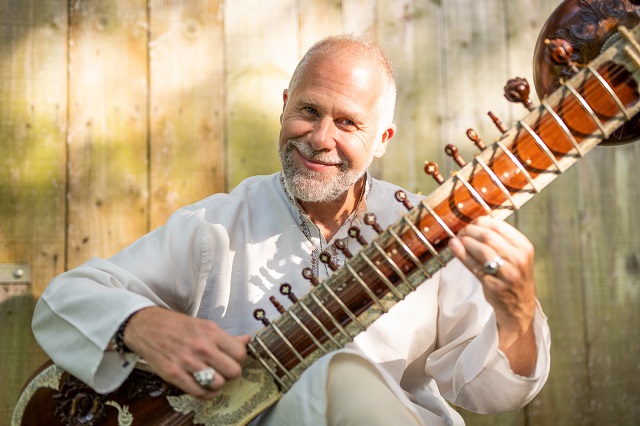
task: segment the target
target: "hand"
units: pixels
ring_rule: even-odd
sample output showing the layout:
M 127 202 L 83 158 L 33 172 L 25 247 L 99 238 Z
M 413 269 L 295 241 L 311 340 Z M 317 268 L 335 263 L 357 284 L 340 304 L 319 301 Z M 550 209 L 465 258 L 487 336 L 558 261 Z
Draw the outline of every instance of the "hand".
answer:
M 161 378 L 198 398 L 212 399 L 226 382 L 241 376 L 241 364 L 246 356 L 246 348 L 251 336 L 230 336 L 214 323 L 210 321 L 191 317 L 158 307 L 149 307 L 136 312 L 130 319 L 124 331 L 124 343 L 133 351 L 142 357 Z M 192 373 L 212 366 L 216 372 L 212 386 L 206 388 L 197 383 Z
M 533 271 L 534 248 L 530 241 L 516 229 L 505 222 L 489 217 L 480 217 L 459 232 L 457 238 L 450 240 L 449 246 L 455 256 L 459 258 L 467 268 L 475 274 L 483 285 L 485 297 L 495 310 L 499 336 L 499 347 L 507 356 L 514 372 L 526 376 L 532 371 L 536 361 L 535 338 L 533 331 L 533 321 L 536 305 L 536 292 Z M 483 266 L 485 262 L 496 259 L 499 255 L 504 261 L 494 275 L 485 272 Z

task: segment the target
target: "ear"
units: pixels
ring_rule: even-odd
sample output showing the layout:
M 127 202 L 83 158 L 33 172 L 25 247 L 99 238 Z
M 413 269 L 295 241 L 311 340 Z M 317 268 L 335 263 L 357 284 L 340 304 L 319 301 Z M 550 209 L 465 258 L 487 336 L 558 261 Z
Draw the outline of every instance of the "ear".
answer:
M 379 159 L 385 154 L 387 147 L 388 142 L 392 139 L 395 134 L 396 128 L 395 124 L 391 123 L 389 127 L 382 133 L 380 142 L 376 148 L 374 155 L 374 159 Z
M 282 124 L 283 119 L 283 115 L 287 105 L 288 97 L 288 90 L 286 89 L 284 89 L 283 94 L 283 105 L 282 112 L 280 116 L 280 124 Z

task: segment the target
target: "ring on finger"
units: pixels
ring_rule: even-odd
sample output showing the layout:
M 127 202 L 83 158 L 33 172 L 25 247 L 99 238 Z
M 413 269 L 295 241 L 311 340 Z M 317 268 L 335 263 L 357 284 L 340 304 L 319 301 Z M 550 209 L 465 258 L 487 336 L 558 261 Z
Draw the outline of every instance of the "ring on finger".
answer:
M 492 275 L 496 275 L 498 272 L 500 268 L 504 263 L 504 259 L 500 256 L 498 255 L 492 260 L 486 261 L 483 265 L 483 269 L 486 274 Z
M 216 372 L 212 367 L 208 367 L 193 373 L 193 377 L 199 385 L 205 388 L 210 388 L 214 381 Z

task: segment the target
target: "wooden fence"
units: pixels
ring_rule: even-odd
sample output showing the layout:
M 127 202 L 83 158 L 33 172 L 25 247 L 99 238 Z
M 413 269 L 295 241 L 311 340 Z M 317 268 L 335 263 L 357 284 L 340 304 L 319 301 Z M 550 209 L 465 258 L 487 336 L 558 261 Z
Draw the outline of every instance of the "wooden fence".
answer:
M 455 168 L 442 149 L 448 143 L 457 143 L 464 157 L 471 158 L 475 149 L 464 134 L 472 126 L 488 141 L 499 134 L 485 114 L 491 109 L 507 124 L 527 114 L 522 107 L 507 104 L 501 93 L 507 79 L 520 75 L 532 82 L 532 53 L 539 31 L 560 0 L 67 0 L 0 0 L 0 266 L 23 270 L 12 284 L 0 284 L 0 423 L 5 425 L 23 382 L 45 358 L 29 332 L 34 301 L 52 277 L 94 256 L 109 256 L 163 222 L 173 210 L 215 192 L 228 191 L 247 176 L 279 170 L 276 148 L 282 92 L 299 57 L 313 42 L 323 36 L 343 32 L 366 34 L 382 41 L 390 52 L 398 79 L 397 135 L 385 157 L 372 167 L 375 175 L 427 194 L 436 184 L 421 171 L 425 160 L 437 161 L 445 171 Z M 539 297 L 549 318 L 553 336 L 552 374 L 543 392 L 524 409 L 496 416 L 464 415 L 472 425 L 634 425 L 640 417 L 640 203 L 640 143 L 614 148 L 598 148 L 511 219 L 537 246 L 536 271 Z

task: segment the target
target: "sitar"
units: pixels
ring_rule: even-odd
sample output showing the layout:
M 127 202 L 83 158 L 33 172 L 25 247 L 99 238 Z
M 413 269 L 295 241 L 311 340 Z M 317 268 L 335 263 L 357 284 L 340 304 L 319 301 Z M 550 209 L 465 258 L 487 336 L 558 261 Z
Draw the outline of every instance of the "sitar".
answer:
M 465 164 L 419 204 L 412 207 L 401 191 L 395 196 L 408 210 L 401 219 L 384 230 L 377 227 L 378 236 L 370 242 L 361 241 L 363 248 L 334 270 L 330 277 L 314 286 L 309 293 L 297 299 L 284 284 L 279 290 L 294 302 L 281 316 L 264 327 L 251 339 L 241 377 L 228 383 L 212 402 L 199 400 L 166 383 L 140 361 L 126 382 L 114 392 L 100 395 L 50 361 L 41 367 L 23 389 L 13 415 L 11 426 L 28 425 L 245 425 L 281 398 L 313 362 L 325 354 L 343 347 L 432 276 L 454 256 L 447 247 L 448 240 L 475 218 L 486 215 L 504 219 L 517 210 L 596 146 L 619 138 L 621 126 L 633 121 L 640 110 L 640 24 L 629 31 L 624 25 L 612 32 L 602 52 L 590 62 L 577 65 L 561 42 L 548 55 L 557 54 L 564 63 L 559 69 L 573 69 L 570 78 L 559 78 L 557 87 L 535 108 L 522 96 L 519 100 L 528 105 L 529 113 L 487 147 L 477 136 L 470 134 L 482 151 Z M 526 82 L 518 80 L 508 92 L 517 98 Z M 434 165 L 430 163 L 428 172 L 441 179 Z M 368 221 L 376 228 L 375 219 L 370 215 Z M 359 237 L 353 228 L 353 237 Z

